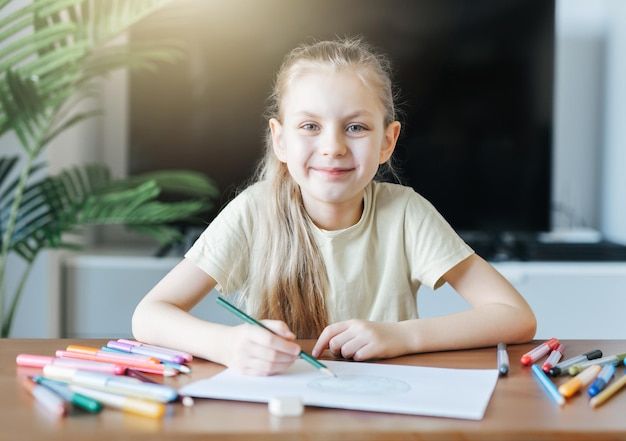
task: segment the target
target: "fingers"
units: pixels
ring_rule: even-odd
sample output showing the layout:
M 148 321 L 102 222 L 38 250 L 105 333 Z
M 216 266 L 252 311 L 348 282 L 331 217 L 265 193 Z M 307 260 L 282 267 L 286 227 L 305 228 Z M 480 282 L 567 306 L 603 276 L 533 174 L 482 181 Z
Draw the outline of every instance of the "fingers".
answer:
M 350 320 L 328 326 L 320 335 L 312 352 L 312 356 L 319 357 L 325 349 L 329 349 L 333 356 L 362 361 L 377 358 L 386 358 L 396 353 L 403 353 L 397 347 L 397 329 L 394 333 L 394 324 L 379 323 L 361 320 Z
M 347 329 L 346 322 L 340 322 L 327 326 L 322 332 L 318 338 L 314 347 L 312 350 L 312 355 L 317 358 L 321 356 L 324 350 L 331 349 L 331 353 L 335 355 L 330 347 L 330 342 L 334 337 L 343 332 Z
M 238 350 L 232 354 L 232 359 L 229 366 L 234 368 L 245 374 L 266 376 L 275 374 L 283 371 L 293 364 L 298 357 L 301 349 L 299 345 L 294 342 L 295 337 L 284 323 L 276 321 L 263 321 L 263 325 L 272 330 L 275 334 L 261 327 L 247 324 L 236 327 L 239 335 L 237 344 Z
M 261 323 L 265 326 L 270 329 L 276 334 L 290 341 L 295 340 L 296 336 L 290 330 L 285 322 L 277 320 L 262 320 Z
M 325 349 L 329 349 L 333 356 L 347 359 L 364 360 L 363 356 L 360 353 L 368 343 L 368 337 L 369 333 L 365 326 L 367 322 L 363 322 L 355 320 L 351 320 L 330 325 L 324 329 L 314 347 L 312 352 L 312 356 L 319 357 Z

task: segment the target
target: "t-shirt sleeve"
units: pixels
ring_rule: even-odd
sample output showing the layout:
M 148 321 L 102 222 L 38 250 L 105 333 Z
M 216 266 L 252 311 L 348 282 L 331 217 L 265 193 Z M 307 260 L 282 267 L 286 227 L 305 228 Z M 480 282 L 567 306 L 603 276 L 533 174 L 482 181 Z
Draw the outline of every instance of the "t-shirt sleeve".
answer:
M 415 196 L 408 199 L 405 220 L 405 230 L 408 238 L 407 250 L 411 264 L 412 276 L 430 288 L 435 289 L 444 284 L 441 278 L 446 272 L 475 252 L 468 246 L 430 202 L 415 192 Z
M 228 294 L 240 290 L 247 277 L 249 265 L 249 238 L 252 233 L 254 208 L 252 206 L 253 198 L 248 191 L 244 191 L 231 201 L 216 217 L 207 227 L 184 256 L 189 259 L 214 279 L 218 284 L 216 288 L 223 294 Z

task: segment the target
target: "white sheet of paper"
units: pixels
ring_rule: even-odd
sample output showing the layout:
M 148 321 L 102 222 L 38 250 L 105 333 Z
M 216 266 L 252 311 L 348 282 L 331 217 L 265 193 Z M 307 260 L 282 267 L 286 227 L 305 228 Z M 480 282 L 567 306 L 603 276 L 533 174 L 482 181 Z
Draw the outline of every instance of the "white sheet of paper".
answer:
M 193 397 L 258 402 L 268 402 L 272 397 L 289 396 L 299 396 L 304 405 L 371 411 L 482 420 L 498 378 L 498 371 L 494 369 L 459 369 L 338 361 L 323 361 L 325 365 L 337 374 L 338 378 L 332 378 L 319 371 L 303 360 L 299 360 L 283 374 L 267 377 L 243 375 L 230 368 L 210 378 L 200 380 L 184 386 L 179 392 Z

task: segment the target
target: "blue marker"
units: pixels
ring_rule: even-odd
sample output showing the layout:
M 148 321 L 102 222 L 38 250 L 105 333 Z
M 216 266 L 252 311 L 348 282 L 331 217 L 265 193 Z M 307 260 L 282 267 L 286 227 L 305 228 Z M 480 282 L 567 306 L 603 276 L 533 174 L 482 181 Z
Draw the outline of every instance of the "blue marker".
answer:
M 592 384 L 588 389 L 588 396 L 593 397 L 603 390 L 614 374 L 616 369 L 616 366 L 612 364 L 605 364 L 602 369 Z
M 563 395 L 559 392 L 557 387 L 552 381 L 537 364 L 533 364 L 531 369 L 535 377 L 543 387 L 548 394 L 559 406 L 563 406 L 565 403 L 565 399 Z

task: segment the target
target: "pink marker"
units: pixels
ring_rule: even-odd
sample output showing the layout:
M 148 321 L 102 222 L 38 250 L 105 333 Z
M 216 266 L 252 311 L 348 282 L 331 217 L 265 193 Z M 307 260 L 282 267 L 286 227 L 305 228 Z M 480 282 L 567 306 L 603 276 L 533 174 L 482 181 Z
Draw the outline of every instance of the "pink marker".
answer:
M 528 366 L 532 364 L 537 360 L 547 354 L 552 350 L 559 344 L 559 340 L 556 338 L 552 338 L 547 341 L 539 345 L 521 357 L 521 364 Z
M 58 358 L 47 356 L 28 354 L 19 354 L 16 358 L 16 363 L 20 366 L 42 368 L 47 365 L 52 364 L 95 372 L 105 373 L 115 375 L 123 375 L 126 371 L 126 367 L 118 364 L 106 363 L 96 361 L 64 358 Z
M 543 365 L 542 369 L 545 373 L 549 373 L 551 368 L 558 363 L 563 355 L 564 349 L 564 345 L 559 343 L 552 351 Z

